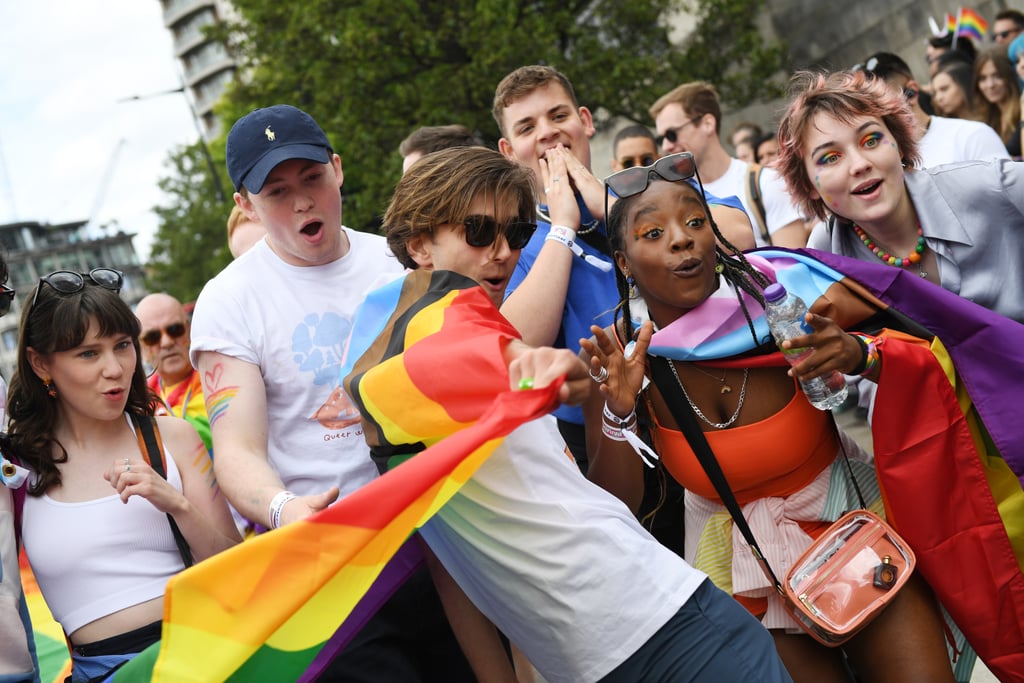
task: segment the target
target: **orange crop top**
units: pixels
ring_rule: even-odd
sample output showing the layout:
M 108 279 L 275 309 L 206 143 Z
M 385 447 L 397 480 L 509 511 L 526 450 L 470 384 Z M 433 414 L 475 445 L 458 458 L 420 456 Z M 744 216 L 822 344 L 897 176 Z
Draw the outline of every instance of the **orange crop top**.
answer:
M 772 416 L 758 422 L 729 429 L 704 432 L 709 444 L 740 505 L 766 496 L 785 497 L 805 487 L 834 460 L 838 447 L 838 439 L 828 412 L 814 409 L 798 388 L 793 397 L 784 408 Z M 684 487 L 703 497 L 720 502 L 719 497 L 682 432 L 661 426 L 654 416 L 654 437 L 657 450 L 667 470 Z

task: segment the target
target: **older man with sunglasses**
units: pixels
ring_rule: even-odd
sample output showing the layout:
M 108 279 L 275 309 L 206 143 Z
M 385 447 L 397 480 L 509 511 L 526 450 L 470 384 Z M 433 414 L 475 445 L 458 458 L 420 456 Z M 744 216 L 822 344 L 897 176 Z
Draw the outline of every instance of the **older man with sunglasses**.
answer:
M 711 83 L 697 81 L 680 85 L 657 100 L 649 109 L 657 130 L 656 139 L 663 155 L 692 152 L 701 171 L 705 189 L 713 195 L 720 197 L 734 196 L 740 199 L 755 229 L 757 246 L 773 245 L 798 248 L 805 245 L 808 233 L 804 220 L 789 195 L 782 180 L 773 169 L 749 165 L 727 153 L 720 140 L 721 108 L 717 92 Z
M 198 372 L 193 368 L 189 359 L 190 341 L 189 319 L 181 302 L 172 296 L 164 293 L 156 293 L 144 297 L 138 304 L 135 311 L 141 325 L 140 341 L 146 361 L 154 370 L 148 381 L 150 387 L 163 401 L 166 413 L 186 419 L 194 426 L 212 456 L 212 440 L 209 421 Z

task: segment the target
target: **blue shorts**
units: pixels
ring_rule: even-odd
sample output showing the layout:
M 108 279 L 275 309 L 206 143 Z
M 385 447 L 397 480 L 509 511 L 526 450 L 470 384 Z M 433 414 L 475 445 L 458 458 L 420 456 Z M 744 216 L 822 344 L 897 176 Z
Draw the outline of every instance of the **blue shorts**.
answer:
M 710 580 L 705 580 L 694 594 L 667 623 L 652 636 L 644 645 L 603 679 L 601 683 L 719 683 L 735 681 L 771 683 L 793 683 L 778 655 L 772 638 L 768 631 L 735 600 L 713 585 Z

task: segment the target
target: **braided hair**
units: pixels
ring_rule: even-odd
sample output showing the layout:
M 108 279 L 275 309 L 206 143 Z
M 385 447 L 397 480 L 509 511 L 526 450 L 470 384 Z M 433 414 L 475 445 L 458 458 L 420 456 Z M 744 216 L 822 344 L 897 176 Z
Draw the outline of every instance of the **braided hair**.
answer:
M 715 247 L 717 263 L 722 266 L 721 275 L 733 288 L 745 317 L 755 345 L 762 345 L 765 341 L 757 338 L 752 319 L 740 292 L 746 292 L 763 306 L 764 302 L 762 290 L 771 283 L 766 276 L 751 265 L 742 252 L 726 239 L 715 222 L 702 190 L 687 181 L 687 183 L 700 198 L 705 209 L 710 226 L 718 242 Z M 613 251 L 625 252 L 625 217 L 629 207 L 641 193 L 618 199 L 610 209 L 607 221 L 608 238 Z M 630 285 L 621 271 L 616 268 L 616 283 L 620 301 L 616 309 L 616 323 L 614 327 L 617 334 L 619 329 L 618 316 L 622 316 L 622 329 L 625 340 L 630 340 L 635 332 L 629 307 Z M 651 182 L 672 182 L 657 177 Z M 720 245 L 724 245 L 729 252 L 724 251 Z

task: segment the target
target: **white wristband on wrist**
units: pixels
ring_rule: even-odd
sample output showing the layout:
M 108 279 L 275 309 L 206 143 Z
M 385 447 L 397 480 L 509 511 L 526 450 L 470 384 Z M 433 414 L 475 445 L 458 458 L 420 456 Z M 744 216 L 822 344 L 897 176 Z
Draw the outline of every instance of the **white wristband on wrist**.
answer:
M 287 490 L 284 490 L 279 492 L 274 496 L 269 505 L 269 529 L 275 529 L 280 526 L 281 514 L 285 505 L 290 501 L 298 497 L 297 495 Z
M 597 268 L 603 272 L 610 272 L 612 269 L 612 264 L 597 257 L 585 253 L 576 240 L 576 230 L 562 225 L 551 225 L 549 232 L 545 239 L 558 242 L 566 246 L 575 255 L 581 258 L 588 264 Z
M 646 465 L 653 468 L 655 466 L 653 460 L 657 460 L 659 456 L 637 436 L 638 419 L 634 408 L 624 419 L 615 415 L 605 402 L 602 418 L 602 434 L 610 440 L 621 442 L 627 442 Z

